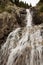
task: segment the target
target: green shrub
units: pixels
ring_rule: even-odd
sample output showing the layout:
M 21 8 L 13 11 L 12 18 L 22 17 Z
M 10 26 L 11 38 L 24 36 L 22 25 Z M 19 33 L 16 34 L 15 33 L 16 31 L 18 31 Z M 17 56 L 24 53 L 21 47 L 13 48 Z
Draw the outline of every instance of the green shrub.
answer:
M 40 12 L 43 12 L 43 6 L 40 7 Z

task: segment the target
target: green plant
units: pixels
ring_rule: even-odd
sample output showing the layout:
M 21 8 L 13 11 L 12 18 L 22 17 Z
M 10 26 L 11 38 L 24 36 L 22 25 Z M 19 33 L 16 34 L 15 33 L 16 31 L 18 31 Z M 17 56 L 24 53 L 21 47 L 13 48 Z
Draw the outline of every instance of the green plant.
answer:
M 19 2 L 18 6 L 20 7 L 29 8 L 29 6 L 25 1 L 25 3 L 21 1 L 22 2 Z
M 5 5 L 0 5 L 0 13 L 4 11 L 5 9 Z
M 40 7 L 40 12 L 43 12 L 43 6 Z

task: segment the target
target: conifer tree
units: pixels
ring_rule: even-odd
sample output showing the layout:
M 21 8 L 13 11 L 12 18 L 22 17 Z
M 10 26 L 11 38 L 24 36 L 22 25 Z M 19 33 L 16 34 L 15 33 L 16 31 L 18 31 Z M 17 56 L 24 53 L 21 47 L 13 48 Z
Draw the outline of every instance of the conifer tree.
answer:
M 43 3 L 43 0 L 40 0 L 41 3 Z
M 15 0 L 15 4 L 18 5 L 19 4 L 19 0 Z

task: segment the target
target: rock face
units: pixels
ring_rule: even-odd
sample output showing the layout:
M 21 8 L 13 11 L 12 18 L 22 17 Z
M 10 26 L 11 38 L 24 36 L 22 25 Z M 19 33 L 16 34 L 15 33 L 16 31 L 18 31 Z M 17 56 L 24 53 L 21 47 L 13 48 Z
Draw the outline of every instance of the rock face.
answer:
M 9 14 L 8 12 L 4 12 L 0 14 L 0 44 L 2 44 L 10 32 L 19 26 L 16 20 L 16 15 L 14 14 Z
M 39 12 L 36 8 L 32 7 L 34 8 L 30 8 L 30 12 L 31 11 L 34 13 L 32 14 L 33 20 L 33 24 L 37 25 L 41 25 L 39 24 L 43 23 L 43 18 L 42 20 L 43 15 L 42 18 L 40 15 L 39 17 Z
M 19 11 L 19 17 L 18 15 L 16 16 L 18 24 L 21 26 L 19 27 L 23 27 L 26 26 L 26 13 L 27 15 L 26 9 L 23 9 Z

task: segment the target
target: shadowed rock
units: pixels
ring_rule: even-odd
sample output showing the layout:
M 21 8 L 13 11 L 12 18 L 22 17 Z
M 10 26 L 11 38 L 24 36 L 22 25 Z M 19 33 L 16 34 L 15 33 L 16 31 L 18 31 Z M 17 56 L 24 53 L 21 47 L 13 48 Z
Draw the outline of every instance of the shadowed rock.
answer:
M 39 15 L 39 11 L 35 8 L 34 7 L 29 9 L 31 10 L 29 11 L 33 12 L 32 18 L 33 16 L 33 21 L 32 21 L 34 25 L 41 25 L 39 24 L 43 23 L 42 17 L 40 16 Z

